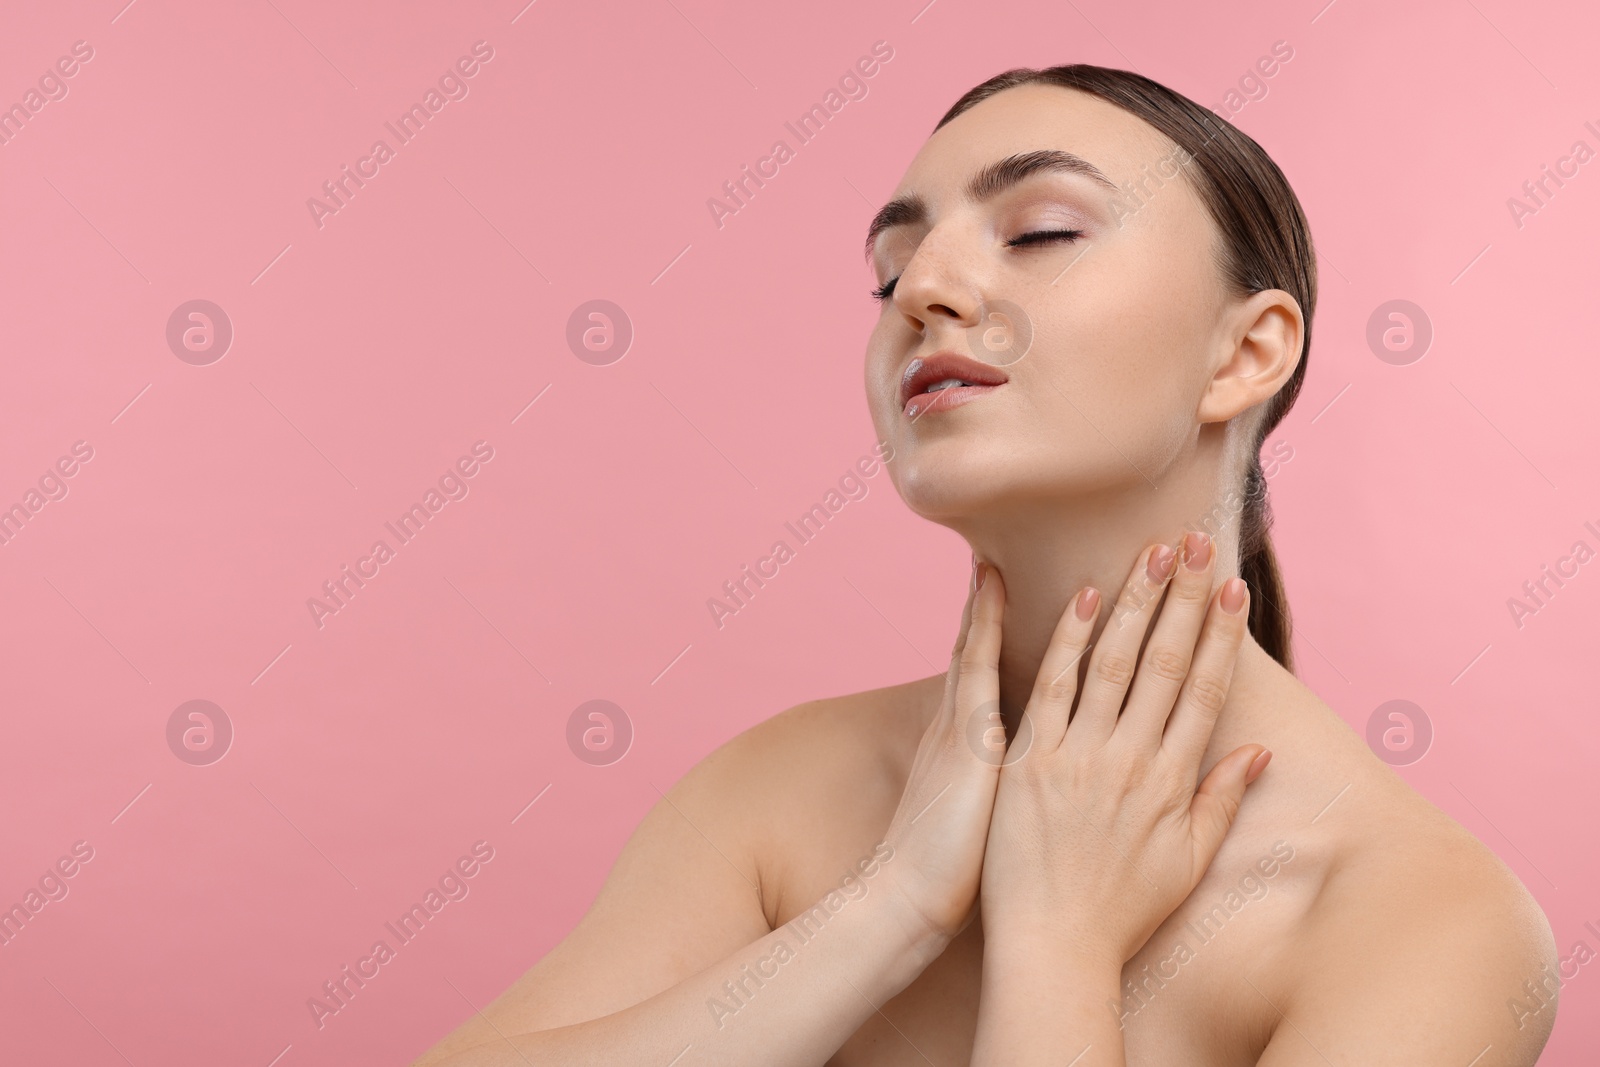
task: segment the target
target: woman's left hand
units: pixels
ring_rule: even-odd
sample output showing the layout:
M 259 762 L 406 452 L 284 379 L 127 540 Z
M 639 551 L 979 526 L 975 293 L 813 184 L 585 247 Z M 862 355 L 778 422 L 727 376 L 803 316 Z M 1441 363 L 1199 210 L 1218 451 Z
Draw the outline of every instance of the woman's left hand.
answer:
M 981 899 L 985 938 L 1120 970 L 1196 886 L 1216 854 L 1240 806 L 1245 790 L 1271 757 L 1261 745 L 1246 745 L 1220 760 L 1201 783 L 1198 769 L 1226 695 L 1247 622 L 1245 582 L 1232 578 L 1212 597 L 1215 549 L 1203 534 L 1189 534 L 1181 560 L 1170 546 L 1154 545 L 1140 556 L 1090 659 L 1080 700 L 1077 669 L 1102 605 L 1096 592 L 1085 589 L 1069 605 L 1055 631 L 1012 746 L 1027 745 L 1021 755 L 1007 754 L 992 815 L 982 874 Z M 1167 600 L 1141 661 L 1138 650 L 1164 590 Z

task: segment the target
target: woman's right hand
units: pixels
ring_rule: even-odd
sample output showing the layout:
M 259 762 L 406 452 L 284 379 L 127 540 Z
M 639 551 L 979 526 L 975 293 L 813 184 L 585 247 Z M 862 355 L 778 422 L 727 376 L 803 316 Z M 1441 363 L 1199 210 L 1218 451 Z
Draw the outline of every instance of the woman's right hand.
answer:
M 999 664 L 1004 587 L 994 567 L 980 563 L 976 567 L 950 663 L 940 706 L 922 737 L 899 805 L 884 838 L 895 851 L 887 871 L 913 922 L 923 924 L 923 933 L 942 945 L 959 934 L 977 913 L 976 905 L 990 820 L 1007 743 L 999 712 Z

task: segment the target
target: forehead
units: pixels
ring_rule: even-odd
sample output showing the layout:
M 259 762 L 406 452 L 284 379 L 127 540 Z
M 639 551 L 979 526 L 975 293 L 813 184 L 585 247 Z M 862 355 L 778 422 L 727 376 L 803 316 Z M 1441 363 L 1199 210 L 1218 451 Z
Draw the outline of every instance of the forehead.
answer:
M 933 202 L 956 195 L 968 177 L 986 164 L 1009 155 L 1041 149 L 1066 149 L 1097 167 L 1119 186 L 1139 178 L 1143 164 L 1153 165 L 1173 148 L 1171 141 L 1153 127 L 1128 111 L 1090 94 L 1051 85 L 1027 84 L 1004 90 L 975 105 L 936 131 L 917 153 L 895 194 L 915 193 Z

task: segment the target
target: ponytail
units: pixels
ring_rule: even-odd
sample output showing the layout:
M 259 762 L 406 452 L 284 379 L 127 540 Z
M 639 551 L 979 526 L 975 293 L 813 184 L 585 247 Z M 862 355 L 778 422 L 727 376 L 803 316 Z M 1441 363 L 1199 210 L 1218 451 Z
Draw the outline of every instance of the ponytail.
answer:
M 1256 643 L 1292 674 L 1292 625 L 1284 581 L 1270 537 L 1273 518 L 1258 449 L 1252 457 L 1247 473 L 1245 498 L 1240 521 L 1239 571 L 1250 592 L 1248 628 Z

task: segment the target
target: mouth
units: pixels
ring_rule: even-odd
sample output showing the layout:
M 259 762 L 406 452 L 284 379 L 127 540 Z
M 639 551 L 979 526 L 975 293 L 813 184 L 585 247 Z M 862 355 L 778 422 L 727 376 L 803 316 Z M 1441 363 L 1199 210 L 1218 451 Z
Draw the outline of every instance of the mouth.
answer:
M 937 411 L 949 410 L 994 391 L 1009 380 L 1007 375 L 998 368 L 950 352 L 942 352 L 925 359 L 913 359 L 902 375 L 899 396 L 903 413 L 912 418 Z

